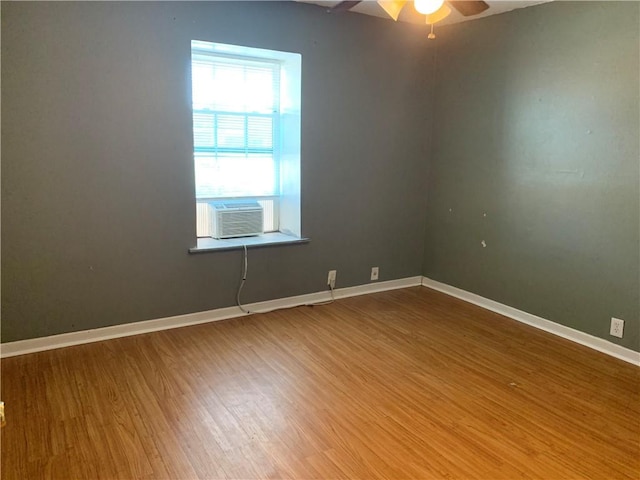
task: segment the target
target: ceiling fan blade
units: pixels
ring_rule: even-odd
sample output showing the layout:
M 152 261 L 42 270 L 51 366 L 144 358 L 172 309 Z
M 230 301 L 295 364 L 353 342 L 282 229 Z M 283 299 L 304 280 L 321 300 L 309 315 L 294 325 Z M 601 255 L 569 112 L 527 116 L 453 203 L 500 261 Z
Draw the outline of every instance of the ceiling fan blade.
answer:
M 454 8 L 461 14 L 464 16 L 471 16 L 476 15 L 488 9 L 489 5 L 483 1 L 479 0 L 466 0 L 462 1 L 449 1 L 450 5 Z
M 431 14 L 425 16 L 427 24 L 432 25 L 444 19 L 451 13 L 451 9 L 444 3 L 443 6 L 435 12 Z
M 352 8 L 358 4 L 361 3 L 361 0 L 359 1 L 342 1 L 337 4 L 334 6 L 328 9 L 328 12 L 342 12 L 350 10 Z
M 404 6 L 407 2 L 407 0 L 378 0 L 377 2 L 391 18 L 395 21 L 398 19 L 400 12 Z

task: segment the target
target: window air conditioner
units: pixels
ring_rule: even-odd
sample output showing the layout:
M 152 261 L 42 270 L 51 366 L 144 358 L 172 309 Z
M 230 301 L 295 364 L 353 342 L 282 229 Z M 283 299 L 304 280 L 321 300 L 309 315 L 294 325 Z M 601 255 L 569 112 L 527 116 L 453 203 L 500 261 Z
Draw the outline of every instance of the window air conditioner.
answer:
M 209 204 L 210 224 L 212 227 L 212 237 L 218 239 L 259 235 L 263 233 L 263 207 L 256 201 L 246 201 L 244 202 L 218 202 Z

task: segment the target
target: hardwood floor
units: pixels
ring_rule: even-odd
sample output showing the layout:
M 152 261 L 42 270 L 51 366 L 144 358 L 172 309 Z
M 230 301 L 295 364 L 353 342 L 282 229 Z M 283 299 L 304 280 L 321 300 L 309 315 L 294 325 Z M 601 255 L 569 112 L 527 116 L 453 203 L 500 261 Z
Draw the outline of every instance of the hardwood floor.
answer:
M 417 287 L 340 300 L 329 306 L 299 308 L 28 355 L 2 360 L 2 393 L 8 422 L 1 432 L 2 479 L 75 478 L 79 479 L 314 478 L 544 478 L 640 478 L 640 369 L 633 366 L 431 290 Z

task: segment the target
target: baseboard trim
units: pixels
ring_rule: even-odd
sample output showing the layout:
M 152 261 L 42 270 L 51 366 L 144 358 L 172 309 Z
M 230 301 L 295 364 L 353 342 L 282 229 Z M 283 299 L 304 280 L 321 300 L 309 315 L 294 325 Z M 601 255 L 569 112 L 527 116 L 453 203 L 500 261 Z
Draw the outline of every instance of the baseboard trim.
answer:
M 421 285 L 439 291 L 526 324 L 580 344 L 635 365 L 640 366 L 640 353 L 586 333 L 556 323 L 458 288 L 424 277 L 417 276 L 401 279 L 336 289 L 333 294 L 337 299 Z M 75 332 L 5 343 L 0 344 L 0 358 L 4 358 L 60 348 L 164 330 L 246 316 L 239 308 L 235 306 L 194 313 Z M 325 301 L 330 298 L 328 292 L 317 292 L 308 294 L 254 303 L 245 306 L 251 313 L 265 313 L 283 308 L 290 308 Z
M 237 306 L 169 317 L 67 333 L 50 336 L 5 343 L 0 344 L 0 358 L 4 358 L 60 348 L 164 330 L 246 316 Z M 290 308 L 330 300 L 329 292 L 324 291 L 249 304 L 243 306 L 252 313 L 264 313 L 283 308 Z M 336 299 L 422 285 L 422 276 L 379 282 L 337 289 L 333 292 Z
M 588 347 L 611 356 L 635 365 L 640 366 L 640 353 L 613 343 L 606 340 L 556 323 L 486 298 L 481 296 L 431 279 L 423 276 L 422 285 L 465 301 L 505 316 L 522 323 L 526 324 Z

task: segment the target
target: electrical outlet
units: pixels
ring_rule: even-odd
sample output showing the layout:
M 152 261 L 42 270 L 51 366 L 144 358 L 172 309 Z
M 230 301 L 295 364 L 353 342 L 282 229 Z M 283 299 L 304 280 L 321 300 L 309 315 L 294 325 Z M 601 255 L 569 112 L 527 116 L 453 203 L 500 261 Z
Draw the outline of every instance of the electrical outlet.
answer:
M 378 280 L 379 276 L 379 267 L 372 267 L 371 270 L 370 280 L 373 281 L 374 281 Z
M 619 319 L 611 317 L 610 335 L 620 338 L 624 337 L 623 336 L 624 324 L 624 320 Z
M 336 287 L 335 286 L 337 271 L 335 270 L 331 270 L 328 272 L 328 276 L 327 285 L 331 287 L 332 289 Z

